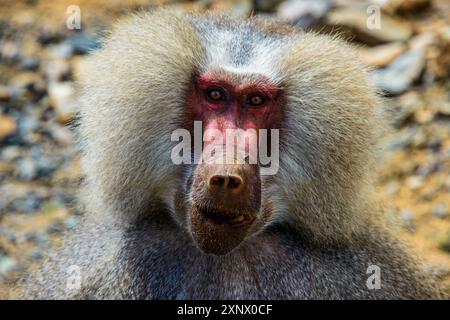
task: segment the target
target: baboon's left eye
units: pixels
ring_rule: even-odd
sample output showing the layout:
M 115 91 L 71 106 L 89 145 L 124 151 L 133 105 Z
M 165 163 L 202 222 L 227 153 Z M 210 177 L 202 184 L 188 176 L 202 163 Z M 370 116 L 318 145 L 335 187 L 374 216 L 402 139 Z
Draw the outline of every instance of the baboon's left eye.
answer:
M 264 104 L 265 103 L 265 99 L 262 95 L 258 94 L 254 94 L 254 95 L 249 96 L 246 101 L 247 104 L 254 107 L 258 107 Z

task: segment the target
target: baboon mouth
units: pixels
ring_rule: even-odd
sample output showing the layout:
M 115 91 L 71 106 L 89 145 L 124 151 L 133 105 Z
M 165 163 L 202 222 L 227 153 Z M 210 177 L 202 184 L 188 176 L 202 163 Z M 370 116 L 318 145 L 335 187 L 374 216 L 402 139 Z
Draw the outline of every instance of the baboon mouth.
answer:
M 233 212 L 214 208 L 198 208 L 198 211 L 205 220 L 209 223 L 216 226 L 225 227 L 238 228 L 250 225 L 255 219 L 255 215 L 253 214 Z

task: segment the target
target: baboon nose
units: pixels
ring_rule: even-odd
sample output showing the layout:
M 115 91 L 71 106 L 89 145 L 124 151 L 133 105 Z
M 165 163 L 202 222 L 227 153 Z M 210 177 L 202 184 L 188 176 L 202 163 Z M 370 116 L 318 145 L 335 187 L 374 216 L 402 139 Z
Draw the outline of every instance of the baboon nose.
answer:
M 218 190 L 229 191 L 239 190 L 243 184 L 243 180 L 240 176 L 236 175 L 214 175 L 209 178 L 209 188 L 214 190 Z

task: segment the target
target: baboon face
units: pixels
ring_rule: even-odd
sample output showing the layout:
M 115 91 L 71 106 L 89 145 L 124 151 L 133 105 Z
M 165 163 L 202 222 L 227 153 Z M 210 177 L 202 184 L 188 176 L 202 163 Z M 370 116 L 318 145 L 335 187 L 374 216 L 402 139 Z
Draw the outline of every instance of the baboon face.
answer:
M 204 72 L 194 79 L 187 101 L 188 117 L 192 121 L 201 121 L 203 134 L 203 149 L 199 162 L 193 169 L 186 186 L 185 206 L 181 213 L 195 242 L 204 252 L 221 255 L 227 253 L 237 246 L 248 236 L 256 232 L 267 219 L 267 205 L 262 199 L 262 182 L 260 166 L 258 158 L 259 145 L 268 141 L 262 141 L 259 133 L 261 129 L 271 130 L 277 128 L 282 114 L 282 92 L 266 77 L 256 74 L 235 74 L 218 70 Z
M 360 220 L 358 215 L 347 215 L 349 205 L 357 209 L 370 176 L 378 124 L 378 99 L 369 85 L 367 75 L 353 50 L 337 39 L 285 29 L 282 24 L 257 21 L 170 14 L 171 18 L 152 14 L 135 17 L 120 24 L 98 52 L 88 60 L 82 84 L 80 135 L 83 150 L 82 161 L 86 179 L 83 195 L 87 210 L 91 212 L 111 212 L 128 221 L 135 221 L 142 217 L 151 219 L 155 213 L 168 212 L 190 234 L 200 249 L 210 254 L 226 254 L 249 237 L 273 222 L 289 224 L 317 238 L 339 238 Z M 203 160 L 192 163 L 176 164 L 171 157 L 175 144 L 171 134 L 180 128 L 194 138 L 189 155 Z M 279 130 L 279 169 L 273 174 L 264 174 L 267 164 L 262 154 L 275 161 L 272 129 Z M 244 138 L 240 143 L 227 135 L 227 130 L 244 130 Z M 200 152 L 195 152 L 195 128 L 200 122 Z M 261 152 L 260 141 L 266 141 L 266 152 Z M 243 149 L 245 157 L 236 156 Z

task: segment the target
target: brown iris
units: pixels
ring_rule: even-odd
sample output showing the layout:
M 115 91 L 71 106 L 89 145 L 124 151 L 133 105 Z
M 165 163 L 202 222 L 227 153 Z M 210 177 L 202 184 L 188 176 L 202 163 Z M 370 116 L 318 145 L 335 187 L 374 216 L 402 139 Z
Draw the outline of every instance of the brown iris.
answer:
M 251 96 L 247 99 L 247 103 L 252 106 L 259 106 L 263 105 L 265 101 L 264 97 L 258 94 L 256 94 Z
M 214 102 L 218 102 L 223 100 L 225 99 L 225 95 L 223 91 L 219 89 L 211 89 L 207 91 L 207 94 L 208 98 Z

